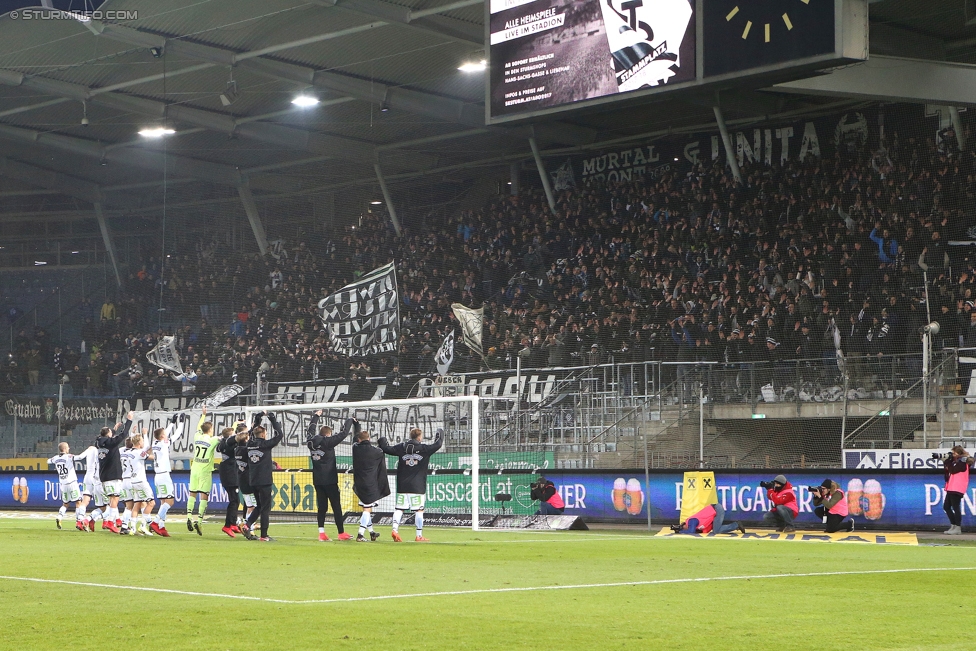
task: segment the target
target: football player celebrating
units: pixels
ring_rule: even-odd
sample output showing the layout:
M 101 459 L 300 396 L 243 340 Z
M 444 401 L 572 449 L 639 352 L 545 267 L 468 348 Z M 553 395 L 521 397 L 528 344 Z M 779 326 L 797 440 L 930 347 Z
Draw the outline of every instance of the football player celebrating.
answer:
M 158 428 L 153 432 L 152 454 L 154 461 L 154 480 L 156 495 L 160 502 L 157 518 L 149 526 L 152 532 L 163 537 L 171 537 L 165 526 L 167 514 L 175 501 L 174 485 L 171 476 L 172 466 L 170 458 L 171 445 L 179 439 L 182 433 L 181 429 L 177 427 L 178 422 L 186 418 L 181 414 L 175 414 L 166 428 Z
M 106 504 L 105 498 L 101 483 L 98 478 L 98 451 L 94 445 L 89 447 L 75 458 L 85 461 L 86 469 L 81 489 L 82 493 L 82 502 L 81 509 L 84 520 L 90 531 L 94 531 L 96 518 L 104 519 L 103 509 Z M 96 508 L 92 511 L 91 516 L 84 516 L 88 506 L 94 499 Z
M 420 428 L 412 428 L 409 433 L 409 439 L 395 446 L 390 446 L 385 438 L 380 438 L 378 442 L 379 447 L 385 454 L 398 457 L 397 471 L 397 491 L 392 530 L 392 537 L 395 542 L 403 542 L 398 532 L 404 511 L 409 510 L 415 512 L 416 542 L 427 542 L 423 535 L 423 514 L 425 502 L 427 475 L 430 457 L 441 448 L 443 441 L 443 430 L 438 429 L 433 444 L 422 444 L 423 433 Z
M 70 453 L 69 443 L 61 442 L 58 447 L 60 453 L 47 460 L 48 464 L 54 466 L 59 478 L 62 503 L 56 518 L 56 525 L 58 529 L 62 529 L 62 521 L 66 513 L 68 503 L 73 502 L 75 507 L 76 529 L 86 531 L 83 513 L 81 506 L 82 501 L 81 494 L 74 465 L 75 456 Z
M 201 521 L 205 515 L 213 482 L 214 456 L 220 438 L 212 435 L 213 423 L 206 421 L 207 407 L 204 405 L 193 443 L 193 455 L 190 467 L 190 473 L 189 494 L 187 504 L 187 527 L 190 532 L 195 531 L 202 536 Z M 199 509 L 195 518 L 193 514 L 195 504 L 199 498 Z
M 362 430 L 356 435 L 352 450 L 354 483 L 353 488 L 359 499 L 359 503 L 363 510 L 358 531 L 357 542 L 366 542 L 365 531 L 369 531 L 371 541 L 375 542 L 380 536 L 373 530 L 372 511 L 378 504 L 381 499 L 389 495 L 390 491 L 386 469 L 385 456 L 382 450 L 372 445 L 369 431 Z
M 133 412 L 127 414 L 125 425 L 117 424 L 114 429 L 122 428 L 121 432 L 112 437 L 113 430 L 107 427 L 102 428 L 99 436 L 96 440 L 96 446 L 98 450 L 99 478 L 108 501 L 108 511 L 103 522 L 103 528 L 115 533 L 120 533 L 115 521 L 119 517 L 118 504 L 122 481 L 122 470 L 119 447 L 126 438 L 132 424 Z
M 147 478 L 145 464 L 147 459 L 153 458 L 147 429 L 131 437 L 132 447 L 132 469 L 130 483 L 133 502 L 132 516 L 135 520 L 135 526 L 130 527 L 130 533 L 146 536 L 153 535 L 146 525 L 147 517 L 151 519 L 151 512 L 155 504 L 154 495 Z
M 306 444 L 309 449 L 312 463 L 313 481 L 317 503 L 317 517 L 319 533 L 319 541 L 329 541 L 324 526 L 325 516 L 331 503 L 339 540 L 347 540 L 351 537 L 344 532 L 344 514 L 342 510 L 338 482 L 338 473 L 335 454 L 335 448 L 353 432 L 358 434 L 360 426 L 357 420 L 350 418 L 345 422 L 342 433 L 333 435 L 332 427 L 322 426 L 316 434 L 317 421 L 323 412 L 319 410 L 312 416 L 306 436 Z

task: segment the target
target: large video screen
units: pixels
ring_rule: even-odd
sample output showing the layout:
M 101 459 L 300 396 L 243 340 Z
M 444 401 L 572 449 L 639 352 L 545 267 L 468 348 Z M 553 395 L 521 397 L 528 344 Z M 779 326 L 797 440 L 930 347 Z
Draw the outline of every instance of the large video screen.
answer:
M 489 72 L 486 91 L 487 123 L 501 123 L 660 94 L 677 95 L 722 89 L 737 79 L 752 78 L 770 83 L 800 78 L 829 67 L 866 59 L 868 55 L 868 0 L 489 0 L 486 7 Z
M 696 78 L 695 44 L 696 26 L 694 0 L 490 0 L 490 112 L 493 119 L 562 106 L 640 89 L 679 84 Z

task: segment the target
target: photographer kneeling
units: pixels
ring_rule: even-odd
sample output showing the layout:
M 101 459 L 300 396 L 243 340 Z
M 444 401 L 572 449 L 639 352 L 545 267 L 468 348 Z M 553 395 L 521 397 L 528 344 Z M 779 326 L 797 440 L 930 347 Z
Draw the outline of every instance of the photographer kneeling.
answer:
M 552 482 L 544 477 L 540 477 L 536 482 L 531 485 L 531 499 L 540 501 L 541 505 L 535 515 L 561 515 L 564 511 L 565 505 L 561 497 Z
M 828 478 L 824 480 L 820 487 L 807 487 L 813 496 L 814 513 L 826 523 L 825 533 L 833 533 L 840 531 L 854 532 L 854 520 L 850 516 L 846 496 L 837 483 Z
M 792 486 L 784 475 L 777 475 L 772 482 L 760 482 L 761 487 L 767 489 L 767 496 L 771 504 L 771 509 L 763 515 L 763 520 L 768 523 L 775 523 L 777 531 L 788 532 L 795 532 L 794 521 L 798 514 L 798 503 Z

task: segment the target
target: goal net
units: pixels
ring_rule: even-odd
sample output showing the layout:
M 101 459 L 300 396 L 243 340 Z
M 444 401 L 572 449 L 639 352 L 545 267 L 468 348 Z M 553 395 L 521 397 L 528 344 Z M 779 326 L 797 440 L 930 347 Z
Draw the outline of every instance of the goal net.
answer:
M 550 463 L 534 452 L 480 452 L 481 429 L 486 402 L 477 396 L 447 396 L 416 399 L 223 407 L 208 412 L 207 420 L 213 423 L 215 434 L 242 421 L 250 424 L 256 412 L 275 412 L 285 437 L 272 453 L 275 464 L 272 513 L 293 520 L 315 522 L 317 508 L 309 452 L 306 443 L 310 422 L 315 411 L 322 410 L 317 426 L 328 425 L 338 434 L 348 418 L 356 418 L 375 444 L 382 436 L 392 445 L 406 440 L 414 427 L 423 431 L 423 443 L 433 443 L 438 429 L 444 432 L 444 445 L 429 459 L 425 513 L 428 524 L 466 525 L 476 529 L 502 514 L 529 515 L 536 512 L 539 503 L 530 499 L 530 485 Z M 352 436 L 335 448 L 342 506 L 348 521 L 361 511 L 353 486 L 352 461 Z M 202 413 L 198 408 L 180 412 L 189 416 L 178 424 L 178 437 L 170 448 L 176 471 L 188 468 L 194 434 Z M 386 455 L 391 494 L 382 500 L 374 511 L 380 524 L 384 523 L 383 515 L 393 513 L 397 489 L 396 474 L 397 457 Z M 135 427 L 151 430 L 166 426 L 174 412 L 142 411 L 135 414 Z M 213 496 L 215 509 L 227 499 L 215 476 Z M 175 478 L 179 502 L 180 482 Z

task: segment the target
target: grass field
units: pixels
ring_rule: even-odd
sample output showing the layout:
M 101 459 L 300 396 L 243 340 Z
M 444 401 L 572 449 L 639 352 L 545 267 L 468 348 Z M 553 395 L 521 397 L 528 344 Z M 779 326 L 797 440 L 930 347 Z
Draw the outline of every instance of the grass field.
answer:
M 976 646 L 968 619 L 976 602 L 971 589 L 976 549 L 964 546 L 930 547 L 654 538 L 639 532 L 478 532 L 428 528 L 429 544 L 393 544 L 385 527 L 379 543 L 318 543 L 313 525 L 272 525 L 273 544 L 227 539 L 211 523 L 202 538 L 186 532 L 179 519 L 171 519 L 172 539 L 121 538 L 101 531 L 91 534 L 55 530 L 52 520 L 0 519 L 0 649 L 378 649 L 817 649 L 971 649 Z M 84 585 L 17 580 L 13 577 L 98 584 Z

